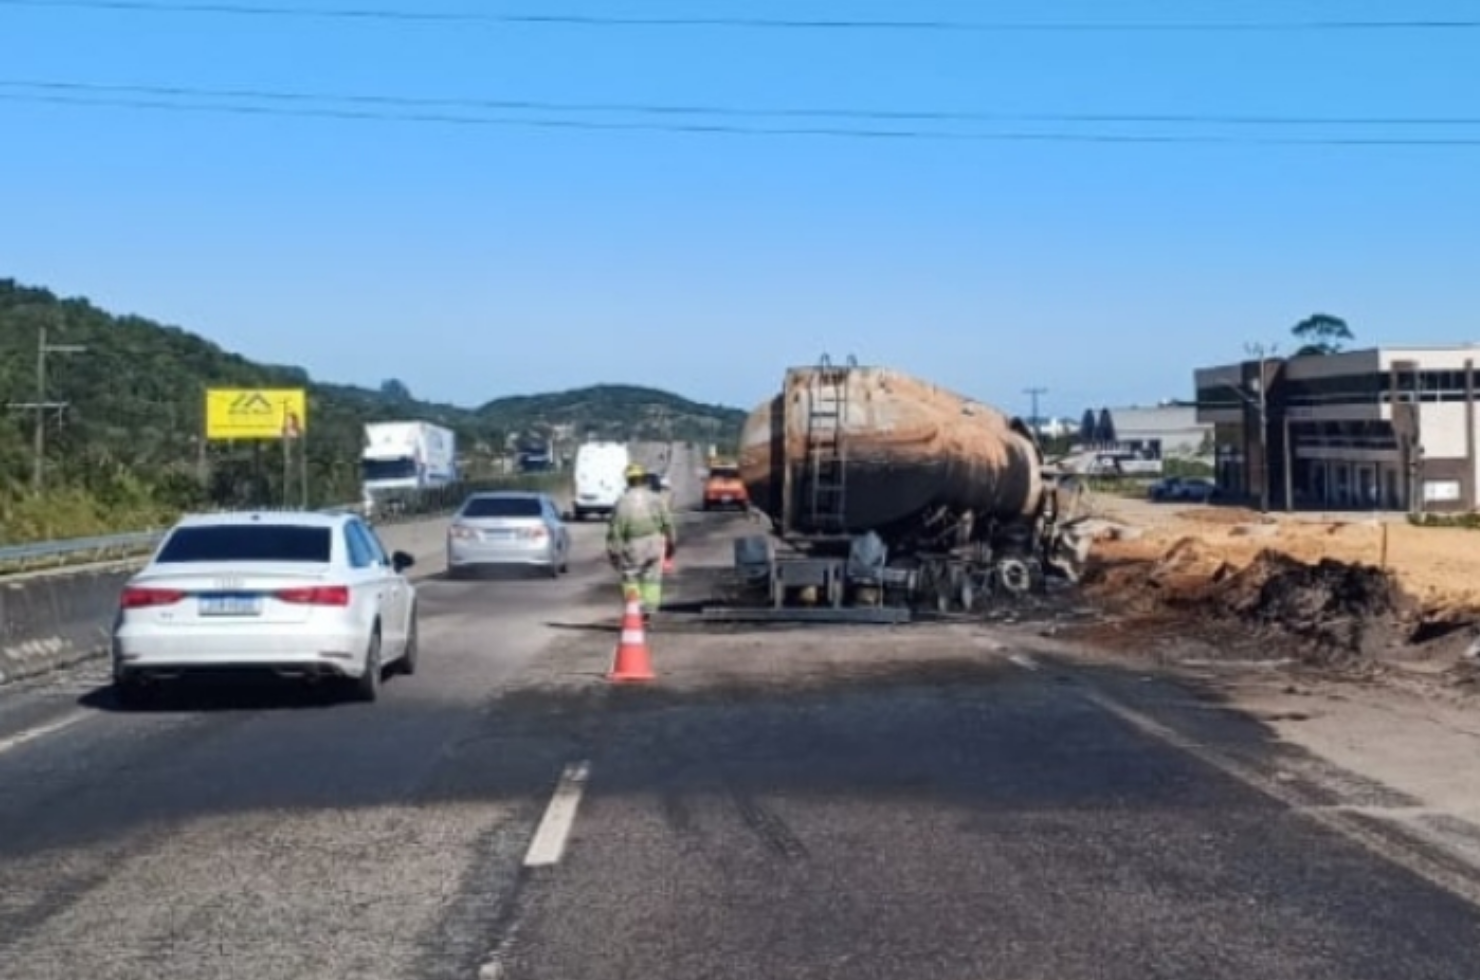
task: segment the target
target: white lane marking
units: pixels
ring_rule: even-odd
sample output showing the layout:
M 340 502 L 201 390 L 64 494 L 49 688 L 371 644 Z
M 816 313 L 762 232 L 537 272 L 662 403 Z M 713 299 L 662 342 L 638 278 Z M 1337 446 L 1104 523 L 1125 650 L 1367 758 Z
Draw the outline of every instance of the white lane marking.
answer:
M 567 765 L 547 807 L 524 861 L 525 867 L 540 867 L 558 864 L 563 855 L 590 772 L 590 762 L 583 761 Z
M 1010 662 L 1023 669 L 1035 672 L 1040 669 L 1039 664 L 1026 654 L 1014 654 L 1009 657 Z
M 1354 807 L 1309 805 L 1294 788 L 1284 785 L 1279 773 L 1271 778 L 1203 744 L 1099 691 L 1087 690 L 1083 696 L 1089 701 L 1141 732 L 1187 754 L 1283 805 L 1292 812 L 1311 820 L 1365 848 L 1379 857 L 1407 870 L 1473 906 L 1480 907 L 1480 867 L 1448 847 L 1449 854 L 1465 867 L 1465 872 L 1458 872 L 1424 853 L 1422 841 L 1406 841 L 1375 832 L 1352 818 L 1359 815 Z
M 92 716 L 93 712 L 79 711 L 43 725 L 23 731 L 15 735 L 0 739 L 0 755 L 30 742 L 61 731 L 74 725 Z

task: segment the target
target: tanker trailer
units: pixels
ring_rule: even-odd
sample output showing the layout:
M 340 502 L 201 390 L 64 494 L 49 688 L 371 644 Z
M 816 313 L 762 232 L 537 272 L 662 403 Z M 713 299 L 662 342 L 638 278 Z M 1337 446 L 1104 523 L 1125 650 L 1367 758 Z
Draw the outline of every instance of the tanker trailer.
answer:
M 778 538 L 810 554 L 847 553 L 856 566 L 862 540 L 868 553 L 885 556 L 891 566 L 913 569 L 916 592 L 958 591 L 968 607 L 973 591 L 1025 592 L 1040 587 L 1046 574 L 1077 580 L 1087 549 L 1061 517 L 1060 487 L 1045 477 L 1042 451 L 1027 425 L 989 406 L 888 368 L 831 364 L 825 357 L 819 365 L 788 369 L 780 393 L 754 409 L 743 425 L 739 465 L 754 507 L 770 518 Z

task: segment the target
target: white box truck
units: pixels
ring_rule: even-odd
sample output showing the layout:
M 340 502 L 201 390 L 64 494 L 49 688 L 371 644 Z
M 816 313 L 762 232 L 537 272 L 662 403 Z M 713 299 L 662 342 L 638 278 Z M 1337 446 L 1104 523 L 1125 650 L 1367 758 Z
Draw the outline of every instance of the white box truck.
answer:
M 456 468 L 456 436 L 451 430 L 425 421 L 368 422 L 364 428 L 365 441 L 361 459 L 362 495 L 367 511 L 376 510 L 376 497 L 417 492 L 454 483 L 459 479 Z
M 625 490 L 625 470 L 631 461 L 628 445 L 621 442 L 587 442 L 578 447 L 575 459 L 573 477 L 572 513 L 576 521 L 585 520 L 588 515 L 609 516 Z

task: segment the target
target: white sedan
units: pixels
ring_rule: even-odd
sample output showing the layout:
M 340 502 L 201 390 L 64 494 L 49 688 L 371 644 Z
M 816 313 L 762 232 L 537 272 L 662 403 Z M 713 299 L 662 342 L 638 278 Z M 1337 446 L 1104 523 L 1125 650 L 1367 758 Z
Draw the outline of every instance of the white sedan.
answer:
M 120 701 L 133 704 L 152 681 L 195 672 L 265 670 L 288 677 L 329 678 L 350 682 L 357 699 L 373 702 L 379 695 L 384 667 L 393 664 L 402 674 L 414 673 L 417 662 L 417 590 L 404 574 L 415 560 L 401 551 L 389 556 L 371 528 L 353 514 L 246 512 L 188 516 L 169 531 L 149 561 L 123 588 L 112 638 L 113 682 Z

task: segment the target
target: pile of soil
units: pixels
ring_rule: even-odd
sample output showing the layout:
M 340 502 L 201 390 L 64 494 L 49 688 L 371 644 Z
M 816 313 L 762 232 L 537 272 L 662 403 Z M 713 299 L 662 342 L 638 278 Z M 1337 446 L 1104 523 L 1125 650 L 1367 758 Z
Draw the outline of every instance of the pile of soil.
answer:
M 1247 508 L 1214 506 L 1201 509 L 1186 509 L 1178 511 L 1174 516 L 1179 519 L 1195 523 L 1217 525 L 1229 525 L 1267 522 L 1266 516 Z
M 1177 541 L 1158 561 L 1094 562 L 1084 580 L 1087 593 L 1125 619 L 1116 629 L 1127 641 L 1194 640 L 1229 657 L 1279 659 L 1292 656 L 1308 665 L 1348 669 L 1365 668 L 1412 648 L 1424 630 L 1422 611 L 1391 574 L 1375 566 L 1324 559 L 1310 564 L 1271 548 L 1261 551 L 1244 567 L 1234 566 L 1193 537 Z
M 1225 619 L 1235 619 L 1261 631 L 1296 639 L 1304 659 L 1330 665 L 1372 662 L 1404 646 L 1415 631 L 1420 610 L 1389 573 L 1377 567 L 1325 559 L 1310 565 L 1275 550 L 1264 550 L 1246 568 L 1213 576 L 1204 590 L 1172 599 L 1172 604 Z

